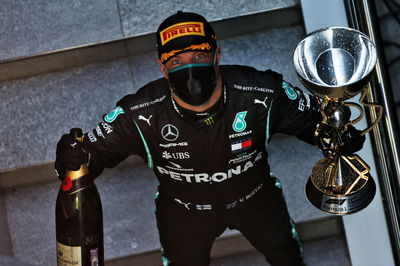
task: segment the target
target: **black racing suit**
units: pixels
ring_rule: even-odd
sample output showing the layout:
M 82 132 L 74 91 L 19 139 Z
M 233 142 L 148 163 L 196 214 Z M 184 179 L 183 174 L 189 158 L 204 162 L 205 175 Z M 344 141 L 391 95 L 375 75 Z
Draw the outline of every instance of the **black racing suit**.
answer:
M 294 233 L 277 179 L 271 177 L 266 146 L 272 135 L 276 133 L 295 135 L 306 142 L 313 143 L 313 134 L 320 117 L 314 98 L 291 86 L 283 80 L 281 75 L 271 71 L 258 71 L 252 68 L 243 66 L 219 66 L 223 80 L 224 94 L 218 105 L 217 111 L 203 114 L 197 119 L 192 119 L 196 114 L 188 114 L 174 103 L 166 79 L 160 79 L 147 84 L 135 94 L 125 96 L 94 130 L 86 134 L 85 143 L 89 145 L 91 156 L 90 169 L 94 176 L 99 175 L 104 167 L 113 167 L 130 155 L 139 154 L 153 170 L 159 181 L 159 188 L 156 201 L 156 216 L 163 252 L 163 265 L 208 265 L 211 246 L 215 238 L 223 232 L 227 227 L 237 229 L 259 250 L 263 253 L 272 265 L 301 265 L 301 258 L 298 245 L 294 238 Z

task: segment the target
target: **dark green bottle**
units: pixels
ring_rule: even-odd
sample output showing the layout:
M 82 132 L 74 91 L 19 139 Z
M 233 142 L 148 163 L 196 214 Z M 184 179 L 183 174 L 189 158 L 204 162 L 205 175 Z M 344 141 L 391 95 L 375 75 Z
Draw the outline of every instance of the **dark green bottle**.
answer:
M 57 252 L 57 266 L 104 266 L 103 220 L 101 200 L 97 189 L 92 178 L 90 177 L 87 165 L 82 165 L 78 171 L 67 170 L 58 194 L 56 204 L 56 230 Z M 80 141 L 83 139 L 82 129 L 74 128 L 69 132 L 71 136 Z

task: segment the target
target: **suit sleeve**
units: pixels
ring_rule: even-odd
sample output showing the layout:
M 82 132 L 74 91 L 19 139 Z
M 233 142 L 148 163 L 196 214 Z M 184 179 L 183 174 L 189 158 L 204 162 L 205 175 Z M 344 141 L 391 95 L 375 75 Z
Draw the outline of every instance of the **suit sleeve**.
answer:
M 104 168 L 112 168 L 116 166 L 130 155 L 135 154 L 139 155 L 143 158 L 144 151 L 138 130 L 134 126 L 130 120 L 128 115 L 119 103 L 109 114 L 103 116 L 103 120 L 98 124 L 96 128 L 86 133 L 84 137 L 84 143 L 90 153 L 89 169 L 92 176 L 94 178 L 101 174 Z
M 304 93 L 301 89 L 294 87 L 286 81 L 281 80 L 281 87 L 275 95 L 271 111 L 271 120 L 272 126 L 271 133 L 280 133 L 297 136 L 300 139 L 308 143 L 313 145 L 315 144 L 314 137 L 314 133 L 318 125 L 321 121 L 321 115 L 319 111 L 318 104 L 314 96 Z

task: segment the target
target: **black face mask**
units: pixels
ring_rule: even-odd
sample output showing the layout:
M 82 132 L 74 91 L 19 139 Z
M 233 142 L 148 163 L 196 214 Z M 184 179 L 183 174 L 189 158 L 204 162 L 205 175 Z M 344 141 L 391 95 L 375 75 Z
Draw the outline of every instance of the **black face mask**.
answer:
M 188 104 L 192 105 L 197 106 L 204 104 L 211 96 L 214 91 L 217 84 L 216 74 L 216 70 L 214 64 L 208 63 L 198 63 L 194 64 L 189 64 L 178 67 L 168 71 L 169 81 L 169 85 L 173 92 L 175 94 L 183 101 Z

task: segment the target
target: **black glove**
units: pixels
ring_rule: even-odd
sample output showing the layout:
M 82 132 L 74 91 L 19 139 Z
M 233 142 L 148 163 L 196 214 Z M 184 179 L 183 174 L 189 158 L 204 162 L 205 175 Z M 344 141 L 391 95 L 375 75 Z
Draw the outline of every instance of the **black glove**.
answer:
M 61 137 L 57 144 L 55 166 L 56 173 L 61 181 L 62 180 L 67 169 L 68 170 L 79 170 L 81 164 L 88 163 L 89 159 L 89 154 L 86 150 L 83 143 L 76 140 L 68 134 L 66 134 Z
M 316 139 L 316 143 L 319 148 L 323 151 L 325 155 L 333 154 L 346 155 L 352 155 L 358 151 L 362 148 L 365 141 L 365 136 L 360 134 L 362 131 L 358 130 L 352 125 L 348 126 L 347 130 L 343 132 L 335 129 L 327 125 L 322 125 L 322 128 L 320 129 L 318 137 Z
M 366 138 L 365 135 L 361 135 L 361 131 L 356 129 L 354 126 L 350 125 L 347 130 L 341 136 L 341 144 L 339 147 L 339 154 L 342 155 L 352 155 L 358 151 L 362 149 L 364 143 Z
M 317 146 L 324 152 L 335 151 L 336 149 L 337 132 L 331 127 L 327 125 L 323 124 L 320 127 L 319 132 L 319 133 L 315 140 Z

